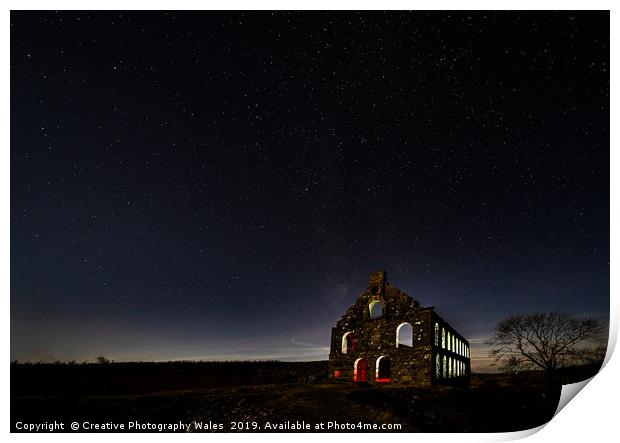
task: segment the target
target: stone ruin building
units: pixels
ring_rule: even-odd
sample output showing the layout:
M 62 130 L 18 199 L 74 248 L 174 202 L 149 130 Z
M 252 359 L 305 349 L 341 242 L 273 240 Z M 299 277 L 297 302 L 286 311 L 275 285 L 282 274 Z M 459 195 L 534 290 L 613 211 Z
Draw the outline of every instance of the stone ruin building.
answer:
M 469 385 L 470 369 L 469 342 L 435 313 L 433 307 L 421 307 L 417 301 L 387 282 L 385 270 L 371 273 L 369 287 L 346 312 L 332 329 L 329 362 L 330 379 L 367 383 L 394 383 L 424 385 L 451 384 Z

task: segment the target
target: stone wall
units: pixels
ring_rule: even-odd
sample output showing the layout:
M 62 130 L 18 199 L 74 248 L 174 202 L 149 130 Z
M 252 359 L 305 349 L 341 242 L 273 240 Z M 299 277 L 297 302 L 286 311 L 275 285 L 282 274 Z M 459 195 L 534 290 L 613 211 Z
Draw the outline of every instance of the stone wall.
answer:
M 367 383 L 403 383 L 421 385 L 429 385 L 437 382 L 436 378 L 435 355 L 440 351 L 446 354 L 447 350 L 435 345 L 435 323 L 439 322 L 445 328 L 449 326 L 430 308 L 421 307 L 417 301 L 387 282 L 385 270 L 371 274 L 369 287 L 359 297 L 332 329 L 329 363 L 330 377 L 354 382 L 356 362 L 365 359 L 368 364 L 366 379 Z M 411 342 L 410 346 L 402 345 L 397 346 L 397 329 L 404 323 L 411 325 L 411 336 L 404 339 Z M 381 304 L 380 316 L 373 317 L 370 310 L 376 301 Z M 377 362 L 381 357 L 381 374 L 377 372 Z M 343 337 L 345 337 L 346 344 L 343 350 Z M 401 332 L 401 343 L 404 338 Z M 386 369 L 389 361 L 389 371 Z M 360 376 L 365 371 L 360 370 Z M 389 378 L 384 376 L 389 373 Z

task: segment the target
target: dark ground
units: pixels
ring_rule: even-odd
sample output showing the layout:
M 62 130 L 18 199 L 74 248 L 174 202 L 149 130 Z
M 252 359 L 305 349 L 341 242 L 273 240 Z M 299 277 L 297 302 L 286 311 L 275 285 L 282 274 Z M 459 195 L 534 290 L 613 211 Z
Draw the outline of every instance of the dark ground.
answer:
M 68 426 L 70 422 L 125 423 L 136 420 L 144 423 L 209 422 L 223 425 L 222 431 L 231 431 L 231 422 L 247 422 L 251 432 L 255 423 L 262 431 L 266 422 L 278 423 L 305 421 L 313 426 L 318 423 L 399 423 L 405 432 L 499 432 L 523 430 L 541 425 L 552 418 L 558 403 L 561 385 L 586 379 L 598 372 L 598 365 L 562 370 L 553 386 L 549 386 L 542 374 L 534 372 L 517 375 L 473 374 L 470 388 L 448 387 L 421 388 L 398 386 L 361 387 L 327 381 L 327 361 L 294 363 L 274 362 L 232 362 L 212 363 L 196 362 L 83 364 L 11 364 L 11 429 L 16 432 L 15 422 L 36 423 L 58 420 Z M 350 429 L 359 432 L 365 429 Z

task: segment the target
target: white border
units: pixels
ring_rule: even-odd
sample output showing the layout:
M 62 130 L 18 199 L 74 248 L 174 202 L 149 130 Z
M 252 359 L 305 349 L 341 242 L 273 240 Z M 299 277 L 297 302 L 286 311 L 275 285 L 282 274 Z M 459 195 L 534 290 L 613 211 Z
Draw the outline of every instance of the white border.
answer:
M 554 9 L 558 10 L 575 9 L 611 10 L 611 67 L 615 67 L 616 57 L 618 20 L 611 1 L 595 1 L 581 2 L 572 0 L 554 1 L 527 0 L 515 1 L 403 1 L 385 0 L 381 2 L 321 0 L 291 1 L 274 0 L 254 1 L 215 0 L 209 1 L 188 0 L 139 2 L 130 0 L 92 1 L 88 2 L 72 0 L 50 2 L 39 1 L 8 1 L 8 7 L 14 9 L 136 9 L 165 9 L 188 10 L 213 9 L 249 10 L 268 9 L 301 9 L 306 10 L 339 9 L 372 10 L 381 9 L 428 10 L 495 9 L 526 10 Z M 403 438 L 414 438 L 418 441 L 503 441 L 521 438 L 536 433 L 530 441 L 607 441 L 617 434 L 618 373 L 618 358 L 614 357 L 579 396 L 579 400 L 571 402 L 546 426 L 533 430 L 516 433 L 492 434 L 417 434 Z M 9 434 L 9 360 L 10 313 L 9 306 L 10 282 L 10 165 L 9 148 L 10 144 L 9 123 L 10 107 L 9 70 L 6 66 L 2 72 L 5 86 L 2 90 L 3 111 L 1 131 L 6 144 L 4 160 L 1 164 L 2 189 L 0 193 L 2 213 L 2 253 L 0 257 L 2 268 L 2 285 L 4 297 L 4 324 L 5 338 L 2 343 L 5 362 L 0 368 L 2 372 L 5 397 L 2 407 L 4 433 Z M 204 434 L 89 434 L 86 438 L 100 441 L 204 439 L 219 441 L 241 438 L 234 434 Z M 617 340 L 618 322 L 617 284 L 611 279 L 611 304 L 610 335 L 608 360 Z M 282 441 L 293 439 L 303 441 L 314 441 L 318 436 L 314 434 L 240 434 L 257 440 Z M 82 440 L 86 434 L 11 434 L 10 438 L 27 441 L 44 439 L 59 440 Z M 5 30 L 2 47 L 3 59 L 8 62 L 10 48 L 9 9 L 5 9 Z M 376 440 L 376 434 L 340 434 L 337 438 L 353 439 L 367 441 Z M 611 227 L 617 227 L 618 215 L 618 204 L 611 201 Z M 618 196 L 619 178 L 611 173 L 612 196 Z M 611 146 L 615 146 L 615 118 L 612 105 L 611 120 Z M 611 156 L 611 169 L 618 172 L 618 153 L 612 149 Z M 617 249 L 618 241 L 612 230 L 611 241 L 611 256 Z M 617 264 L 611 259 L 610 276 L 616 276 L 619 270 Z M 615 90 L 612 86 L 611 104 L 617 103 Z M 396 435 L 382 434 L 382 438 L 400 438 Z M 611 79 L 616 74 L 612 68 Z

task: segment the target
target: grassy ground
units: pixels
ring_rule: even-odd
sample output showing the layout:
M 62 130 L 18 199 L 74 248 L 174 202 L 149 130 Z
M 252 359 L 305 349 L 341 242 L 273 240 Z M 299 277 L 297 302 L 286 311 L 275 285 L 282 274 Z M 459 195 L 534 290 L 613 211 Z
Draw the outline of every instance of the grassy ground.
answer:
M 341 424 L 399 424 L 404 432 L 493 432 L 523 430 L 543 424 L 553 416 L 559 397 L 560 385 L 546 386 L 544 377 L 534 373 L 519 376 L 491 375 L 473 375 L 471 388 L 442 387 L 422 388 L 398 386 L 362 387 L 326 381 L 326 362 L 290 363 L 267 362 L 245 363 L 182 363 L 83 365 L 11 365 L 11 418 L 13 430 L 17 421 L 32 423 L 56 420 L 67 423 L 78 421 L 127 423 L 131 421 L 158 423 L 208 423 L 222 425 L 221 431 L 231 431 L 232 423 L 245 422 L 250 431 L 264 431 L 266 422 L 281 424 L 302 421 L 311 425 L 314 432 L 317 424 L 324 423 L 324 431 L 335 431 L 327 427 L 331 421 Z M 567 376 L 576 380 L 587 378 L 590 373 L 583 369 Z M 367 430 L 354 428 L 347 432 Z

